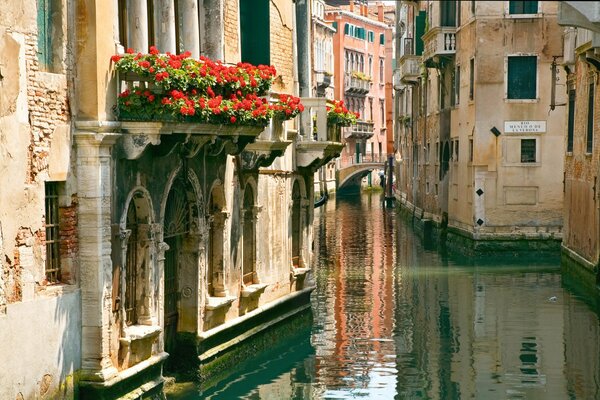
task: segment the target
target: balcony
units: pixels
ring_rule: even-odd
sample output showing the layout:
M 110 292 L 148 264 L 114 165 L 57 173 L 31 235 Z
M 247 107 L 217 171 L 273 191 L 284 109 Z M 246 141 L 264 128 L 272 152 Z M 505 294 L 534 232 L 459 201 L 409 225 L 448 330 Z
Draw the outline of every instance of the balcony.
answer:
M 404 38 L 403 54 L 399 61 L 398 67 L 399 79 L 400 83 L 409 84 L 417 82 L 420 75 L 420 69 L 421 57 L 416 55 L 415 56 L 413 38 Z
M 230 124 L 213 124 L 183 121 L 174 119 L 170 120 L 156 120 L 153 115 L 118 115 L 122 135 L 119 146 L 120 154 L 125 158 L 131 160 L 139 158 L 149 145 L 157 146 L 161 145 L 161 150 L 157 150 L 158 154 L 171 151 L 176 144 L 181 143 L 186 157 L 194 157 L 206 145 L 210 146 L 211 153 L 216 154 L 224 151 L 228 154 L 235 155 L 240 154 L 247 144 L 254 142 L 259 135 L 266 129 L 262 126 L 245 126 Z M 128 73 L 119 77 L 120 88 L 119 93 L 125 88 L 131 89 L 154 90 L 153 82 L 132 73 Z
M 331 126 L 327 127 L 327 120 L 326 99 L 322 97 L 316 98 L 302 98 L 301 101 L 306 109 L 299 115 L 300 123 L 300 129 L 296 143 L 296 158 L 297 166 L 301 168 L 307 168 L 314 172 L 334 158 L 338 157 L 343 147 L 338 127 Z
M 456 27 L 434 27 L 427 32 L 423 37 L 424 46 L 423 59 L 425 62 L 433 67 L 439 63 L 441 57 L 454 57 L 456 50 Z
M 366 140 L 372 137 L 374 133 L 374 124 L 375 123 L 361 120 L 358 120 L 356 124 L 345 128 L 345 138 L 350 139 Z
M 359 77 L 357 77 L 355 72 L 351 73 L 346 73 L 344 81 L 345 92 L 349 94 L 360 95 L 366 95 L 370 90 L 370 80 Z
M 330 86 L 331 84 L 331 74 L 328 73 L 324 71 L 315 71 L 315 78 L 316 84 L 319 89 L 324 89 Z

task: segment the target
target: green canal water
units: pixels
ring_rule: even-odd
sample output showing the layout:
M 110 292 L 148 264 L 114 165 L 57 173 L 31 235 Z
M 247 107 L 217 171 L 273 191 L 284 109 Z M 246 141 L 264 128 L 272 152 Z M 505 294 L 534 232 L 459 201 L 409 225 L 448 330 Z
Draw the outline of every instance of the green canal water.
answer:
M 541 259 L 534 254 L 502 259 L 483 256 L 474 259 L 452 255 L 423 243 L 409 219 L 398 216 L 398 210 L 383 207 L 380 194 L 365 194 L 354 199 L 331 201 L 315 215 L 316 288 L 312 297 L 312 311 L 278 329 L 286 334 L 270 335 L 268 348 L 231 371 L 228 377 L 209 388 L 193 385 L 176 386 L 167 394 L 170 399 L 542 399 L 600 399 L 600 334 L 598 296 L 586 293 L 569 275 L 562 272 L 559 259 Z

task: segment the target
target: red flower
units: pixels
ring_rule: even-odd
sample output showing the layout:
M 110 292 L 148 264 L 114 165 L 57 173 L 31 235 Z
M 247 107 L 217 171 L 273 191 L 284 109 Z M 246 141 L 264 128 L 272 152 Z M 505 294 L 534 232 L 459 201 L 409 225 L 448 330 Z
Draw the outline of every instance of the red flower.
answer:
M 127 48 L 126 53 L 131 54 L 133 54 L 135 51 L 131 48 Z
M 230 121 L 232 124 L 236 122 L 236 120 L 237 120 L 235 116 L 231 116 L 230 119 Z
M 119 55 L 114 55 L 111 57 L 111 61 L 116 63 L 117 62 L 121 59 L 121 56 Z
M 159 50 L 154 46 L 151 46 L 149 50 L 149 53 L 155 55 L 159 54 Z

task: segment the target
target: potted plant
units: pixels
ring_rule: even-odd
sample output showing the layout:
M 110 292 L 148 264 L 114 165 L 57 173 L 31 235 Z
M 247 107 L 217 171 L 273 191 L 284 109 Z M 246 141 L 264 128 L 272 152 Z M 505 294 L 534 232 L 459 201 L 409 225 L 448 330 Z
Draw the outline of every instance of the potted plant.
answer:
M 333 100 L 327 104 L 327 118 L 328 136 L 329 140 L 339 142 L 341 141 L 341 127 L 355 124 L 360 115 L 347 109 L 342 100 L 339 101 Z

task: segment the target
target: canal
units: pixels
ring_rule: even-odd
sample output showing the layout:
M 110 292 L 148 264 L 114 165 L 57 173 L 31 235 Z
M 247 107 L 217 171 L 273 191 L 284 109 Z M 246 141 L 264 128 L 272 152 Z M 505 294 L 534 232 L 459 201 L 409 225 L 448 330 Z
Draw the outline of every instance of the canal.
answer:
M 465 258 L 423 244 L 409 218 L 398 216 L 398 210 L 383 207 L 380 193 L 331 201 L 315 215 L 316 288 L 312 298 L 312 314 L 299 317 L 304 323 L 295 323 L 291 337 L 278 341 L 274 338 L 270 349 L 245 362 L 226 379 L 208 388 L 191 385 L 176 386 L 167 396 L 173 399 L 460 399 L 600 399 L 600 333 L 597 296 L 590 296 L 561 271 L 559 259 L 541 259 L 534 254 L 506 259 L 489 257 Z

